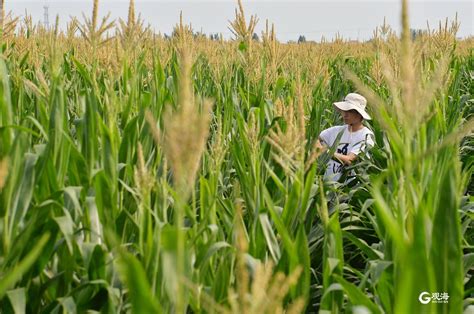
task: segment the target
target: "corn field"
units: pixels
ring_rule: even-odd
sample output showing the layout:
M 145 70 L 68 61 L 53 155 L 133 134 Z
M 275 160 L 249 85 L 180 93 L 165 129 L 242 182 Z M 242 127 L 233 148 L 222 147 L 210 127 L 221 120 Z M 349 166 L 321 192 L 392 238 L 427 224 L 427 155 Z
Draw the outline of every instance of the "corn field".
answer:
M 259 42 L 251 39 L 259 18 L 246 15 L 240 1 L 236 3 L 235 19 L 229 23 L 234 39 L 210 39 L 193 31 L 182 16 L 170 37 L 154 33 L 136 13 L 131 0 L 127 20 L 112 21 L 109 16 L 99 18 L 99 0 L 93 0 L 92 15 L 71 19 L 66 29 L 36 25 L 28 14 L 21 19 L 5 12 L 2 0 L 0 33 L 0 307 L 2 313 L 372 313 L 474 313 L 474 38 L 456 40 L 457 21 L 443 23 L 412 39 L 410 34 L 406 0 L 402 1 L 401 35 L 385 24 L 375 30 L 371 41 L 352 43 L 339 37 L 318 43 L 288 44 L 277 42 L 278 29 L 267 20 Z M 331 104 L 354 90 L 366 97 L 373 120 L 366 124 L 375 134 L 376 146 L 347 170 L 356 172 L 356 179 L 347 184 L 328 185 L 322 178 L 330 153 L 321 151 L 316 144 L 320 131 L 342 122 Z M 432 296 L 430 302 L 421 302 L 422 294 Z

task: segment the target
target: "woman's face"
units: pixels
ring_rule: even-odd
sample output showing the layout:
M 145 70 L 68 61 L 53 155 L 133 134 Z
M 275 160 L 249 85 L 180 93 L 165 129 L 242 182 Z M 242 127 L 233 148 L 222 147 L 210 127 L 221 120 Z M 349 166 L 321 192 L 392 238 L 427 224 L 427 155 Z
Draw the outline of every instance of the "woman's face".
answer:
M 353 109 L 354 110 L 345 111 L 339 110 L 340 113 L 344 121 L 344 123 L 349 125 L 356 124 L 362 122 L 362 117 L 357 111 Z

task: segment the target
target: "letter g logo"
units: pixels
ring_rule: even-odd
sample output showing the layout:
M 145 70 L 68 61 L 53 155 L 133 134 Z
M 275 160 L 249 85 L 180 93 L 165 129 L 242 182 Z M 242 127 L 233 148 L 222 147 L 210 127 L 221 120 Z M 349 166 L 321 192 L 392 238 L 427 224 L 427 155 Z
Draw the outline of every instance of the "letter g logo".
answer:
M 423 304 L 428 304 L 431 300 L 430 293 L 426 292 L 422 292 L 419 296 L 419 301 Z

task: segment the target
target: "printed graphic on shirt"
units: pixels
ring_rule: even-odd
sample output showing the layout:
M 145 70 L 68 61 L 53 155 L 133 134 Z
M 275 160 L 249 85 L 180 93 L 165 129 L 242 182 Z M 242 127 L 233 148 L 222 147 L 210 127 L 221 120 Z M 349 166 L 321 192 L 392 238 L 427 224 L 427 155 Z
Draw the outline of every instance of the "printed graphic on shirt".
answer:
M 332 171 L 334 174 L 337 173 L 342 173 L 344 166 L 341 162 L 336 159 L 335 159 L 333 164 L 332 167 L 333 167 Z M 349 143 L 340 143 L 337 149 L 337 153 L 344 155 L 348 155 L 348 151 Z

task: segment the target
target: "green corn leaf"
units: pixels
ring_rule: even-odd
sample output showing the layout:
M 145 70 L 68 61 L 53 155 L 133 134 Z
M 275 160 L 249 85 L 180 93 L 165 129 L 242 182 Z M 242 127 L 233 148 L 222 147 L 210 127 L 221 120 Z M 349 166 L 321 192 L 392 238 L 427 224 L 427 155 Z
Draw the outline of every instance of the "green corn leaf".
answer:
M 25 288 L 20 288 L 16 289 L 7 291 L 7 295 L 15 314 L 20 314 L 25 313 L 26 307 L 26 297 Z
M 459 200 L 457 191 L 459 190 L 459 182 L 456 173 L 447 168 L 442 176 L 442 186 L 440 190 L 443 191 L 440 195 L 438 206 L 436 209 L 433 225 L 431 257 L 430 261 L 434 267 L 436 282 L 436 292 L 440 293 L 445 292 L 449 294 L 449 303 L 438 304 L 437 308 L 441 311 L 447 313 L 462 312 L 463 288 L 463 282 L 464 278 L 462 261 L 463 255 L 461 241 L 462 241 L 460 221 L 458 209 L 459 207 Z
M 369 297 L 357 287 L 346 280 L 340 276 L 335 274 L 334 277 L 337 282 L 342 286 L 345 293 L 347 294 L 349 299 L 353 306 L 362 305 L 369 309 L 373 314 L 382 313 L 378 307 L 369 299 Z
M 160 313 L 162 312 L 160 307 L 151 293 L 151 289 L 148 283 L 145 271 L 139 261 L 132 255 L 124 251 L 120 251 L 119 268 L 122 277 L 128 287 L 132 304 L 133 313 Z
M 49 233 L 42 236 L 38 241 L 37 245 L 17 264 L 13 268 L 8 270 L 5 274 L 0 280 L 0 299 L 4 296 L 8 289 L 15 285 L 15 283 L 20 280 L 24 273 L 26 273 L 39 257 L 41 254 L 43 249 L 50 237 Z

